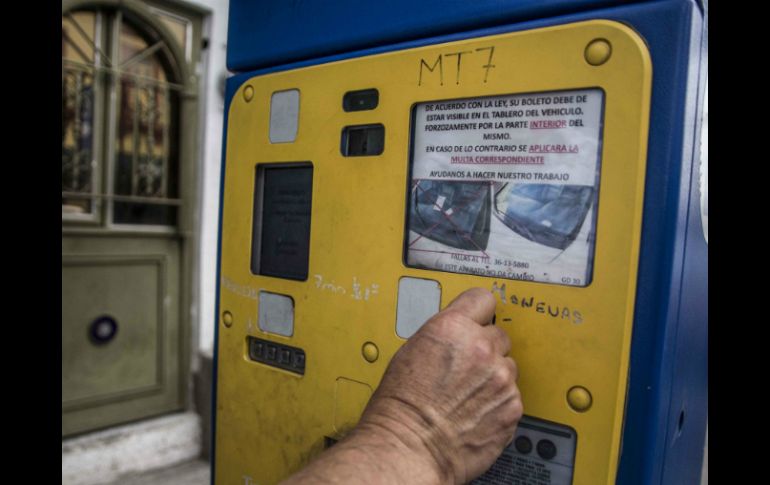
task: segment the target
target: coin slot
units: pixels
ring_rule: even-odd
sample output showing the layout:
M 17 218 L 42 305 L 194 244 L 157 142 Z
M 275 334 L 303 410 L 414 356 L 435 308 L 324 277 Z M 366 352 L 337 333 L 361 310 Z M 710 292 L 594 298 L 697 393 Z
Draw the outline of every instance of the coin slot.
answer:
M 382 154 L 384 150 L 384 134 L 385 130 L 383 124 L 373 124 L 371 125 L 366 125 L 348 126 L 343 129 L 342 136 L 341 149 L 342 155 L 347 157 L 356 156 L 374 156 Z
M 291 296 L 272 293 L 264 291 L 260 291 L 259 296 L 258 319 L 258 325 L 261 330 L 266 332 L 289 337 L 293 335 L 294 329 L 294 301 Z M 281 354 L 283 359 L 288 363 L 289 354 Z

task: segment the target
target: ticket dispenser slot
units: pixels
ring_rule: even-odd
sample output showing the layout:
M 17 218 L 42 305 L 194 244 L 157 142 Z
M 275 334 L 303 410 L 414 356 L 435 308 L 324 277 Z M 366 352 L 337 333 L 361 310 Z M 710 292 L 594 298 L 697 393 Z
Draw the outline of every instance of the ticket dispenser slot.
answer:
M 225 152 L 219 312 L 231 315 L 230 324 L 218 326 L 215 483 L 277 483 L 309 462 L 352 427 L 395 353 L 430 316 L 471 286 L 488 288 L 497 300 L 495 323 L 511 337 L 527 414 L 514 440 L 490 471 L 476 483 L 502 483 L 595 485 L 615 483 L 626 399 L 642 217 L 651 87 L 651 64 L 646 44 L 630 27 L 616 21 L 592 20 L 561 25 L 436 43 L 280 71 L 240 76 L 232 81 Z M 276 362 L 263 352 L 274 347 Z
M 379 124 L 356 126 L 349 126 L 344 128 L 342 134 L 341 150 L 343 155 L 348 157 L 359 156 L 372 156 L 379 155 L 383 152 L 384 148 L 385 129 L 383 125 Z

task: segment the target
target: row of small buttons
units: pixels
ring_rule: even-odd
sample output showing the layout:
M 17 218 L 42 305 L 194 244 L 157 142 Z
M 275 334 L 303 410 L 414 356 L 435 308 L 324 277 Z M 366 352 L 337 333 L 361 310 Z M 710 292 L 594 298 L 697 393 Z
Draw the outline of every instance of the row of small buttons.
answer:
M 306 358 L 304 350 L 270 341 L 248 336 L 249 352 L 249 356 L 252 360 L 296 373 L 300 374 L 304 374 L 305 370 L 305 360 Z

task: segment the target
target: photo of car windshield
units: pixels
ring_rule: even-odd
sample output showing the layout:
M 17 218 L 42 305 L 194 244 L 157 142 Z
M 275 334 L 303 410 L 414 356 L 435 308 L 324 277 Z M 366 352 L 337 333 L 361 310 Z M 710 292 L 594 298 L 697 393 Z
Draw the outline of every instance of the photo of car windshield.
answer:
M 504 224 L 520 235 L 534 242 L 558 249 L 565 249 L 574 241 L 582 226 L 590 209 L 594 188 L 589 186 L 538 184 L 505 184 L 495 195 L 495 214 Z
M 491 211 L 490 202 L 491 193 L 490 182 L 466 182 L 423 180 L 414 181 L 410 211 L 409 228 L 423 237 L 460 249 L 482 251 L 486 249 L 489 238 Z

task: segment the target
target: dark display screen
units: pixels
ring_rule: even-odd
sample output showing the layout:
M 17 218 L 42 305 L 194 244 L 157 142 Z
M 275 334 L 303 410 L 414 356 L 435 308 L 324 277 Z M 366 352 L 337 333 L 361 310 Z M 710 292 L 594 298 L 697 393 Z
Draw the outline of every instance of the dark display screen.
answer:
M 313 168 L 309 163 L 258 165 L 256 177 L 251 264 L 251 273 L 297 280 L 307 280 L 308 270 Z

